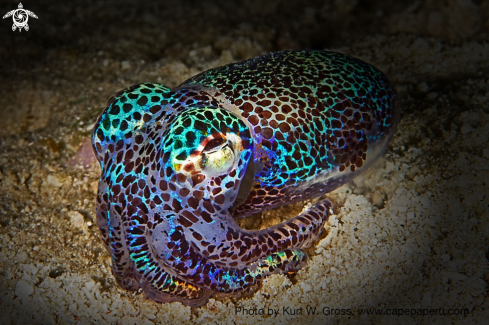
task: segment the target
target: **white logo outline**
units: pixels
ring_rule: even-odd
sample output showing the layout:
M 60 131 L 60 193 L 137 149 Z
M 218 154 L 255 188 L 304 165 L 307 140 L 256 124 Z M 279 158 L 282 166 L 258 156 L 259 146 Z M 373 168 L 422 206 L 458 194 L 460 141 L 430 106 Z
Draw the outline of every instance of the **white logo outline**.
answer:
M 11 16 L 13 17 L 13 20 L 12 31 L 14 31 L 18 28 L 20 33 L 22 29 L 23 27 L 27 32 L 29 29 L 29 27 L 27 23 L 28 21 L 28 16 L 38 19 L 37 15 L 31 11 L 23 9 L 23 7 L 22 3 L 19 3 L 18 8 L 11 11 L 10 11 L 3 16 L 3 19 L 7 18 Z

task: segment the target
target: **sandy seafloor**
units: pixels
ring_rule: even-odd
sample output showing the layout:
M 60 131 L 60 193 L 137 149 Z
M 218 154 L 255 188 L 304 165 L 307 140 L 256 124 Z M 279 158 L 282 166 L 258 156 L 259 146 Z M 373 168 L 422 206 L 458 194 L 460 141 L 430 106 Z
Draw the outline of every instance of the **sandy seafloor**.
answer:
M 72 1 L 72 5 L 53 1 L 24 2 L 24 7 L 36 13 L 40 19 L 29 19 L 30 32 L 12 33 L 10 20 L 0 21 L 0 324 L 173 324 L 177 323 L 296 324 L 481 324 L 489 318 L 489 42 L 489 3 L 482 1 L 363 2 L 350 1 L 270 2 L 249 1 L 244 4 L 228 2 L 149 2 L 136 7 L 129 2 L 98 2 Z M 276 275 L 269 277 L 252 297 L 237 299 L 211 299 L 207 305 L 192 309 L 179 303 L 156 304 L 143 295 L 122 290 L 115 283 L 110 271 L 110 258 L 102 244 L 95 221 L 94 203 L 100 168 L 96 165 L 70 167 L 68 163 L 89 134 L 98 114 L 112 93 L 137 82 L 152 81 L 174 86 L 203 70 L 274 51 L 289 49 L 316 48 L 337 50 L 363 59 L 382 69 L 398 87 L 402 105 L 401 121 L 387 154 L 359 178 L 327 195 L 336 205 L 336 214 L 326 223 L 326 236 L 312 249 L 309 264 L 294 276 Z M 308 201 L 242 221 L 249 228 L 265 227 L 297 214 Z M 446 315 L 360 315 L 362 308 L 383 308 L 383 313 L 419 309 L 443 311 Z M 278 310 L 277 315 L 247 315 L 236 310 L 237 306 L 252 312 Z M 14 2 L 0 5 L 2 13 L 17 7 Z M 307 315 L 306 307 L 315 307 L 319 315 Z M 341 309 L 351 309 L 351 315 L 342 315 Z

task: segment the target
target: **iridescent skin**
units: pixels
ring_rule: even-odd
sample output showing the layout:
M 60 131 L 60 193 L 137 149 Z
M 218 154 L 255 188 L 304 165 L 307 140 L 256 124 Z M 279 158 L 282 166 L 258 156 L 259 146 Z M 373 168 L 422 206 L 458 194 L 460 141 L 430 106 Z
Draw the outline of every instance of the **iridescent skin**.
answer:
M 97 222 L 113 261 L 113 273 L 119 285 L 130 290 L 142 288 L 151 299 L 161 302 L 179 301 L 190 306 L 201 306 L 213 295 L 238 295 L 255 289 L 262 279 L 269 274 L 295 272 L 305 265 L 307 256 L 302 249 L 309 246 L 318 238 L 331 211 L 331 203 L 325 199 L 298 216 L 268 229 L 250 231 L 240 228 L 234 219 L 279 206 L 319 196 L 349 181 L 384 152 L 399 120 L 399 102 L 394 87 L 380 71 L 367 63 L 340 53 L 319 51 L 290 51 L 271 54 L 204 72 L 173 89 L 160 84 L 144 83 L 123 90 L 111 99 L 94 128 L 92 143 L 102 169 L 97 200 Z

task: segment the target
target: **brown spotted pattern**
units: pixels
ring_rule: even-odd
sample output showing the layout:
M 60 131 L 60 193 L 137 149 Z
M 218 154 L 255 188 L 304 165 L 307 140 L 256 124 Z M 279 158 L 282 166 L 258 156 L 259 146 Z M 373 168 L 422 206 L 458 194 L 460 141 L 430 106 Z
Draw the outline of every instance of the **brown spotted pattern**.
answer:
M 113 261 L 113 273 L 119 285 L 130 290 L 142 288 L 149 298 L 161 302 L 179 301 L 192 306 L 203 305 L 212 294 L 237 295 L 254 290 L 263 278 L 269 274 L 295 272 L 305 265 L 307 256 L 302 249 L 311 245 L 318 237 L 331 211 L 331 203 L 323 201 L 296 217 L 270 228 L 252 231 L 241 229 L 233 219 L 270 208 L 321 195 L 347 182 L 383 153 L 399 119 L 398 99 L 393 86 L 379 70 L 359 60 L 339 53 L 318 51 L 291 51 L 277 53 L 207 71 L 187 81 L 173 90 L 159 84 L 147 83 L 136 85 L 120 92 L 112 97 L 93 130 L 93 146 L 102 167 L 102 173 L 97 200 L 97 222 Z

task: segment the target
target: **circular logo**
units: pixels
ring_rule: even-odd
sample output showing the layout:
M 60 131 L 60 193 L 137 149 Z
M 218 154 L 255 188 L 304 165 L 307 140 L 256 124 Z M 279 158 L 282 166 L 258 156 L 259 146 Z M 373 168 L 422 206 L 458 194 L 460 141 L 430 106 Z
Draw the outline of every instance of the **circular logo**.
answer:
M 3 16 L 3 19 L 12 16 L 13 20 L 12 30 L 14 31 L 18 28 L 20 33 L 23 27 L 27 32 L 29 29 L 29 27 L 27 23 L 28 21 L 29 16 L 37 19 L 38 17 L 31 11 L 23 9 L 23 5 L 19 2 L 18 8 L 9 12 Z

